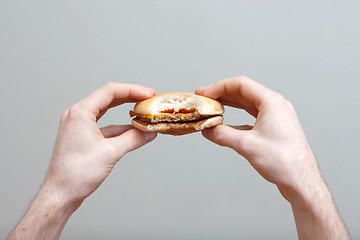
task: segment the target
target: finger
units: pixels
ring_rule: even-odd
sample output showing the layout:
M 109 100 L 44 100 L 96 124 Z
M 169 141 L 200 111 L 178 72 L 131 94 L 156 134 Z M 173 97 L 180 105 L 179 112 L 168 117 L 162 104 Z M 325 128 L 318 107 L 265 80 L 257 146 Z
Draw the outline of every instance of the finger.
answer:
M 127 102 L 132 102 L 146 99 L 151 97 L 155 95 L 155 90 L 138 85 L 129 84 L 113 83 L 107 83 L 102 87 L 97 90 L 83 100 L 79 102 L 80 106 L 91 114 L 93 118 L 99 117 L 100 112 L 105 109 L 105 111 L 110 108 L 121 104 Z
M 258 110 L 254 107 L 249 107 L 242 104 L 236 101 L 230 101 L 219 99 L 218 100 L 224 105 L 230 106 L 235 108 L 244 109 L 244 110 L 255 118 L 257 118 L 258 112 Z
M 258 114 L 258 110 L 256 108 L 254 103 L 248 100 L 240 94 L 226 94 L 216 99 L 219 101 L 224 105 L 225 105 L 237 108 L 243 109 L 249 113 L 251 115 L 256 118 Z M 195 93 L 199 95 L 204 95 L 207 90 L 213 88 L 214 84 L 211 85 L 206 87 L 200 87 L 195 90 Z
M 216 99 L 224 104 L 238 108 L 244 108 L 242 109 L 249 108 L 255 108 L 255 106 L 253 102 L 251 102 L 238 93 L 234 94 L 224 94 Z M 204 95 L 208 90 L 209 89 L 210 89 L 215 85 L 209 85 L 211 86 L 198 88 L 195 91 L 196 94 L 200 95 Z
M 215 99 L 221 98 L 225 100 L 235 100 L 244 105 L 248 106 L 253 105 L 258 109 L 265 101 L 270 94 L 273 93 L 271 90 L 254 81 L 247 77 L 238 77 L 234 78 L 226 79 L 218 82 L 205 90 L 201 88 L 197 91 L 207 97 Z
M 225 125 L 219 125 L 215 127 L 203 130 L 202 133 L 204 137 L 213 142 L 221 146 L 225 146 L 233 149 L 241 155 L 245 157 L 249 155 L 248 153 L 253 149 L 255 145 L 253 136 L 250 130 L 250 126 L 237 126 L 237 127 Z
M 150 142 L 156 138 L 157 134 L 154 132 L 147 132 L 141 131 L 135 128 L 133 128 L 129 130 L 118 136 L 112 138 L 108 138 L 109 141 L 116 147 L 118 159 L 119 159 L 128 152 L 132 151 Z
M 251 107 L 255 107 L 254 104 L 245 98 L 240 94 L 237 91 L 234 95 L 227 92 L 216 98 L 218 100 L 221 102 L 233 102 L 238 104 L 242 106 Z M 196 89 L 195 92 L 196 94 L 205 96 L 204 95 L 208 92 L 208 90 L 213 88 L 214 86 L 214 84 L 211 85 L 207 87 L 201 87 Z
M 129 98 L 127 99 L 115 99 L 105 108 L 99 111 L 99 113 L 96 119 L 97 122 L 109 109 L 122 104 L 124 103 L 128 103 L 140 101 L 137 99 L 133 99 Z
M 132 125 L 109 125 L 111 126 L 107 126 L 99 129 L 105 138 L 109 138 L 114 137 L 120 135 L 125 132 L 133 128 Z
M 254 103 L 248 100 L 243 96 L 242 96 L 240 92 L 239 94 L 227 94 L 218 98 L 219 101 L 230 102 L 238 103 L 242 105 L 247 107 L 248 108 L 256 108 Z
M 249 125 L 245 125 L 237 126 L 227 125 L 230 127 L 237 130 L 248 131 L 253 129 L 253 126 Z
M 207 89 L 211 88 L 214 84 L 211 84 L 211 85 L 204 87 L 200 87 L 195 90 L 195 93 L 199 95 L 203 95 L 203 94 Z

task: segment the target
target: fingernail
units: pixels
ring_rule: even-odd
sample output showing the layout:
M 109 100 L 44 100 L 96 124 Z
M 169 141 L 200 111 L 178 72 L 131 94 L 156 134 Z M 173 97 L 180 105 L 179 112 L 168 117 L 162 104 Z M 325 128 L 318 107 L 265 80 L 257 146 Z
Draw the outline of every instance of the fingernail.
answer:
M 155 90 L 150 88 L 146 88 L 142 91 L 145 93 L 150 96 L 153 96 L 155 94 Z
M 148 87 L 142 86 L 143 88 L 144 89 L 148 91 L 156 91 L 152 88 L 150 88 Z
M 210 89 L 211 88 L 215 85 L 213 84 L 210 85 L 205 88 L 204 95 L 206 95 Z
M 208 133 L 209 133 L 207 128 L 203 130 L 202 131 L 202 135 L 206 138 L 208 138 Z
M 206 90 L 212 87 L 213 87 L 214 84 L 210 84 L 212 85 L 202 87 L 198 87 L 201 89 Z
M 148 140 L 148 142 L 153 140 L 154 138 L 155 140 L 156 134 L 157 136 L 156 132 L 145 132 L 145 138 L 147 142 Z
M 150 88 L 146 87 L 146 89 L 152 92 L 154 92 L 156 91 L 152 88 Z
M 151 92 L 152 95 L 155 95 L 156 93 L 155 89 L 149 88 L 146 89 L 150 92 Z

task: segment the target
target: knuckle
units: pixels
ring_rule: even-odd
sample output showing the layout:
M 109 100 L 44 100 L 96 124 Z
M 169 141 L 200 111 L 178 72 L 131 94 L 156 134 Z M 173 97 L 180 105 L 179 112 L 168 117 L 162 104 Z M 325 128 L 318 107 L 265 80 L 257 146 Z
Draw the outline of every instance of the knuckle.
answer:
M 250 78 L 244 75 L 240 75 L 242 76 L 239 76 L 235 78 L 234 79 L 234 80 L 239 82 L 242 83 L 246 81 L 249 81 L 250 79 Z
M 220 81 L 216 82 L 216 85 L 224 85 L 227 81 L 228 83 L 229 79 L 221 79 L 223 80 L 218 80 Z M 231 79 L 230 78 L 230 80 L 231 80 Z
M 216 133 L 213 133 L 212 136 L 212 140 L 216 143 L 222 146 L 224 146 L 225 139 L 224 135 Z
M 291 101 L 287 100 L 285 100 L 285 101 L 287 105 L 290 109 L 294 109 L 294 107 Z
M 293 105 L 290 100 L 285 99 L 285 100 L 287 104 L 287 105 L 292 106 L 293 106 Z
M 63 123 L 66 119 L 68 115 L 69 109 L 65 110 L 62 114 L 60 119 L 60 123 Z
M 225 134 L 222 133 L 220 128 L 222 127 L 220 126 L 218 126 L 213 128 L 213 131 L 211 131 L 211 135 L 210 136 L 211 138 L 214 142 L 219 144 L 223 146 L 224 140 L 226 139 Z
M 78 118 L 83 118 L 85 116 L 84 109 L 78 104 L 76 104 L 74 105 L 68 109 L 67 114 L 67 119 L 71 120 L 80 119 Z
M 278 93 L 275 93 L 274 95 L 274 99 L 280 104 L 284 105 L 286 104 L 286 100 L 284 96 Z
M 288 109 L 289 107 L 288 101 L 284 98 L 285 97 L 279 94 L 278 95 L 278 96 L 276 100 L 277 100 L 277 104 L 282 108 L 284 109 Z
M 248 149 L 248 147 L 246 146 L 252 145 L 252 139 L 250 134 L 245 134 L 243 135 L 237 139 L 237 145 L 240 149 L 245 150 L 243 149 Z
M 239 152 L 243 154 L 249 153 L 253 153 L 254 151 L 258 151 L 259 148 L 254 136 L 251 134 L 244 134 L 242 137 L 237 140 L 237 146 L 238 152 Z
M 295 110 L 292 103 L 288 100 L 282 95 L 278 93 L 274 92 L 271 92 L 267 97 L 269 105 L 270 106 L 274 109 L 276 109 L 280 111 L 285 112 L 295 113 Z
M 245 75 L 240 75 L 242 76 L 238 76 L 238 79 L 244 81 L 245 80 L 249 80 L 250 78 L 249 77 Z
M 117 85 L 116 84 L 115 82 L 108 82 L 103 86 L 106 88 L 112 89 L 113 88 Z
M 284 97 L 280 94 L 276 92 L 272 91 L 268 91 L 268 92 L 264 94 L 264 99 L 265 97 L 267 101 L 275 105 L 275 104 L 277 105 L 281 105 L 285 104 L 285 100 L 286 101 Z
M 118 160 L 119 156 L 119 151 L 115 144 L 108 144 L 106 148 L 106 151 L 109 156 L 111 156 L 112 159 L 116 159 L 118 162 L 119 158 Z

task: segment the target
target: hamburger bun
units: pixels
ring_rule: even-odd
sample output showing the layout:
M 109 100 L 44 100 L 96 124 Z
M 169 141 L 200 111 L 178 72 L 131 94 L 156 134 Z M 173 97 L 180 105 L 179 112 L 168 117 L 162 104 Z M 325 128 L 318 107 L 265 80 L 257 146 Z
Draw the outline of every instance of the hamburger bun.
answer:
M 143 131 L 153 131 L 165 134 L 176 135 L 182 135 L 191 133 L 215 126 L 223 123 L 223 119 L 224 107 L 220 102 L 206 97 L 190 93 L 180 92 L 165 92 L 157 95 L 151 98 L 138 102 L 135 106 L 133 111 L 130 111 L 130 117 L 136 117 L 132 119 L 132 125 L 136 128 Z

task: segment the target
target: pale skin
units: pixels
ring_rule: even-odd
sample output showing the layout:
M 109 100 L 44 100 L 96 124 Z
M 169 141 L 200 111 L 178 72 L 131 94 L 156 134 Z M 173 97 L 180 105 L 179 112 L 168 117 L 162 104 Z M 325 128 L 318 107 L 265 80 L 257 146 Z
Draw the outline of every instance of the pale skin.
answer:
M 246 77 L 237 77 L 220 81 L 210 86 L 196 89 L 197 94 L 220 100 L 225 105 L 243 109 L 256 118 L 254 126 L 232 126 L 222 125 L 202 131 L 203 136 L 217 144 L 231 148 L 246 158 L 253 167 L 267 180 L 277 186 L 280 192 L 291 205 L 295 220 L 299 239 L 350 239 L 349 234 L 338 212 L 333 198 L 322 177 L 315 159 L 292 105 L 279 94 L 274 92 Z M 8 239 L 58 239 L 68 219 L 80 206 L 86 197 L 95 191 L 110 173 L 117 162 L 128 152 L 137 149 L 156 138 L 156 133 L 146 133 L 125 125 L 110 126 L 99 129 L 96 122 L 108 109 L 126 102 L 133 102 L 149 98 L 155 94 L 154 90 L 137 85 L 109 83 L 69 109 L 62 116 L 51 162 L 43 185 L 22 219 L 12 232 Z
M 113 125 L 99 129 L 96 122 L 108 109 L 126 102 L 134 102 L 152 97 L 155 93 L 155 90 L 136 85 L 112 83 L 108 83 L 83 100 L 64 112 L 61 118 L 59 129 L 50 165 L 43 185 L 22 219 L 7 239 L 50 239 L 58 239 L 67 221 L 73 212 L 80 206 L 84 199 L 96 190 L 109 174 L 117 162 L 127 153 L 151 141 L 156 137 L 156 133 L 146 133 L 127 125 Z
M 349 234 L 338 212 L 331 194 L 326 185 L 319 170 L 317 163 L 298 120 L 292 104 L 279 94 L 268 89 L 247 77 L 238 77 L 220 81 L 208 87 L 195 89 L 197 94 L 217 99 L 226 105 L 243 109 L 256 118 L 254 126 L 237 126 L 233 127 L 224 125 L 217 126 L 203 131 L 204 137 L 222 146 L 230 147 L 247 159 L 260 175 L 270 182 L 276 184 L 280 192 L 291 204 L 296 224 L 299 239 L 350 239 Z

